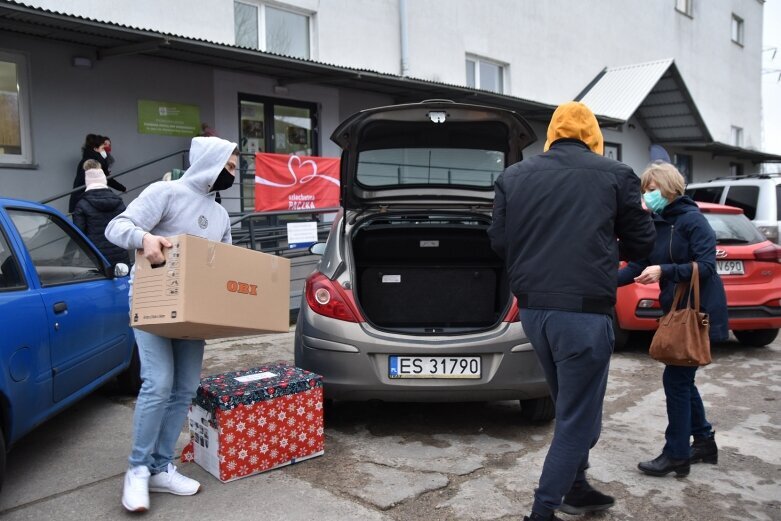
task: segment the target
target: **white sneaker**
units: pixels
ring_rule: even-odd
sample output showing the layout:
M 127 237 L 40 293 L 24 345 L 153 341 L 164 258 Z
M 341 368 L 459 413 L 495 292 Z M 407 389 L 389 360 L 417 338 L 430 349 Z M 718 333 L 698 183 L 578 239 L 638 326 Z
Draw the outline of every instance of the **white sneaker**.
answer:
M 183 475 L 177 471 L 177 467 L 170 463 L 165 471 L 151 476 L 149 480 L 149 492 L 164 492 L 179 495 L 194 495 L 199 491 L 201 486 L 199 482 Z
M 150 479 L 150 470 L 145 466 L 136 466 L 128 469 L 125 475 L 122 499 L 122 504 L 127 511 L 136 512 L 143 512 L 148 510 L 150 505 L 148 484 Z

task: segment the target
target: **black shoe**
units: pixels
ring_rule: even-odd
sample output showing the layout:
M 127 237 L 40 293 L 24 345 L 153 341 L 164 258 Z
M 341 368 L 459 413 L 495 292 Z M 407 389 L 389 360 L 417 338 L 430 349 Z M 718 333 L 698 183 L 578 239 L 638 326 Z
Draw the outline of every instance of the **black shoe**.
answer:
M 664 476 L 674 471 L 677 477 L 683 477 L 688 475 L 690 471 L 690 463 L 688 459 L 672 459 L 663 453 L 652 461 L 642 462 L 638 464 L 638 468 L 645 473 L 654 476 Z
M 718 464 L 718 450 L 713 433 L 708 438 L 695 438 L 692 444 L 691 449 L 690 463 L 695 463 L 702 462 L 712 464 Z
M 587 481 L 583 480 L 575 483 L 568 493 L 564 497 L 562 504 L 559 509 L 566 514 L 575 515 L 604 510 L 611 508 L 615 503 L 615 499 L 608 495 L 602 493 L 592 487 Z
M 552 514 L 548 517 L 544 517 L 539 514 L 533 512 L 528 516 L 524 516 L 523 521 L 563 521 L 562 519 Z

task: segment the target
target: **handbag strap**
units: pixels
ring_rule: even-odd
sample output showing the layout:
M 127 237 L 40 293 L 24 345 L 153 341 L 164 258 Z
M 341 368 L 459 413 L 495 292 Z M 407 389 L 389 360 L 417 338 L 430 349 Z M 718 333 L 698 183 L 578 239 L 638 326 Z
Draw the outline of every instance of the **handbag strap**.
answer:
M 671 312 L 677 310 L 681 300 L 686 294 L 686 299 L 687 307 L 690 307 L 691 292 L 693 291 L 694 295 L 694 308 L 699 314 L 700 308 L 700 295 L 699 272 L 698 265 L 696 262 L 692 262 L 692 275 L 690 283 L 683 282 L 677 283 L 671 309 Z M 670 321 L 671 319 L 672 313 L 670 313 Z
M 694 308 L 697 313 L 701 312 L 700 311 L 700 285 L 698 263 L 696 262 L 692 262 L 692 270 L 691 287 L 693 288 L 694 296 Z

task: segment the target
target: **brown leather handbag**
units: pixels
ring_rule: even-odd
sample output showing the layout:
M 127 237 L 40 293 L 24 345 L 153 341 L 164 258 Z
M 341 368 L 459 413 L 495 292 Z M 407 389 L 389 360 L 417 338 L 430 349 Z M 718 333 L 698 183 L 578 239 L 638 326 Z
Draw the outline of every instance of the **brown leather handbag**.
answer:
M 659 319 L 659 324 L 651 343 L 649 353 L 652 358 L 665 364 L 677 366 L 703 366 L 711 363 L 711 358 L 709 334 L 709 319 L 707 314 L 700 312 L 699 272 L 697 262 L 692 262 L 692 274 L 691 283 L 677 283 L 671 311 Z M 678 310 L 678 305 L 685 294 L 686 306 Z M 694 307 L 691 307 L 690 290 L 694 293 Z

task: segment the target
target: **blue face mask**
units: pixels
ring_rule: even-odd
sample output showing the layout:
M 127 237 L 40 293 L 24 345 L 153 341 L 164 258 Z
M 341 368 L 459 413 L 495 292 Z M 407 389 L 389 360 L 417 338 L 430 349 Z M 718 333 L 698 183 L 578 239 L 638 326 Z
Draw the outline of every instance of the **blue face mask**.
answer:
M 661 213 L 664 208 L 669 204 L 669 201 L 662 196 L 660 191 L 657 189 L 650 192 L 643 194 L 644 201 L 647 207 L 656 213 Z

